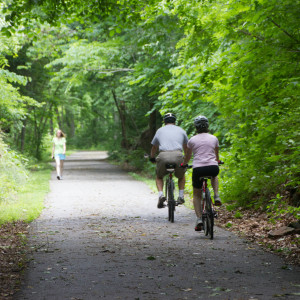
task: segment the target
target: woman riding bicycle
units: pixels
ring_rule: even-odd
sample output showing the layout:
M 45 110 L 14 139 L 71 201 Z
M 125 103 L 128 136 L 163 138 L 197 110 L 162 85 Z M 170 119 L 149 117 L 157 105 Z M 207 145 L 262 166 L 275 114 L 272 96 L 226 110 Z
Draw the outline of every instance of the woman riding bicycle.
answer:
M 195 228 L 196 231 L 200 231 L 203 225 L 202 218 L 202 191 L 201 189 L 203 182 L 200 177 L 211 176 L 211 181 L 214 192 L 214 197 L 215 205 L 218 206 L 222 205 L 218 192 L 218 180 L 219 168 L 218 164 L 219 160 L 219 142 L 217 138 L 209 133 L 209 126 L 208 119 L 204 116 L 199 116 L 195 118 L 194 123 L 198 134 L 191 138 L 188 142 L 186 156 L 183 163 L 183 166 L 188 163 L 193 153 L 194 154 L 193 165 L 192 184 L 193 182 L 193 199 L 194 207 L 197 218 Z

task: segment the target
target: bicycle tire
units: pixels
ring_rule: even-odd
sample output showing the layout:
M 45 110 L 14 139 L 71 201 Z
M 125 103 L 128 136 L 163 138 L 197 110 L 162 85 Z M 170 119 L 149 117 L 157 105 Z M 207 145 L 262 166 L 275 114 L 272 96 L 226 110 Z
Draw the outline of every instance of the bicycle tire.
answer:
M 212 240 L 214 236 L 214 216 L 213 211 L 212 202 L 209 189 L 207 188 L 205 195 L 206 206 L 207 216 L 208 234 L 210 235 L 210 239 Z
M 169 222 L 170 220 L 173 224 L 174 222 L 174 214 L 175 208 L 174 191 L 174 184 L 173 180 L 169 180 L 168 189 L 168 198 L 169 216 Z
M 170 179 L 168 177 L 165 184 L 165 190 L 167 202 L 168 208 L 168 220 L 171 221 L 171 215 L 169 203 L 169 183 Z
M 209 225 L 207 219 L 207 217 L 202 217 L 203 222 L 204 232 L 205 236 L 207 236 L 209 232 Z

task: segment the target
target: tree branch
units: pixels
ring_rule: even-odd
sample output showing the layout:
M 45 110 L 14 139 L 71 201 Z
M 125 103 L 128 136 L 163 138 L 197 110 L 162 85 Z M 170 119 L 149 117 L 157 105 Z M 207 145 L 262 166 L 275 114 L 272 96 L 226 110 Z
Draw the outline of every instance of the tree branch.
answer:
M 108 73 L 123 72 L 134 71 L 134 69 L 125 68 L 115 69 L 94 69 L 86 68 L 83 70 L 92 71 L 101 71 L 97 73 L 104 73 L 104 74 Z
M 239 29 L 238 31 L 244 34 L 255 38 L 259 40 L 264 41 L 264 38 L 256 35 L 254 35 L 247 31 Z
M 277 27 L 280 29 L 288 36 L 292 39 L 296 41 L 298 43 L 300 42 L 293 36 L 284 29 L 278 24 L 273 20 L 270 18 L 269 18 L 272 23 Z

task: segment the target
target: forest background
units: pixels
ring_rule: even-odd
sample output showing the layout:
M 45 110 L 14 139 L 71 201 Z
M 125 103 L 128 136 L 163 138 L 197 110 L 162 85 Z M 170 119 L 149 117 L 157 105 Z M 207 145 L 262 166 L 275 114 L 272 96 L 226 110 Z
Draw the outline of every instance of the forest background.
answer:
M 221 198 L 232 207 L 262 208 L 270 212 L 273 217 L 291 214 L 299 220 L 299 73 L 300 41 L 299 20 L 300 6 L 293 0 L 252 0 L 248 1 L 226 0 L 211 1 L 181 0 L 120 1 L 100 0 L 83 1 L 75 0 L 3 0 L 0 7 L 0 203 L 12 201 L 27 181 L 33 180 L 30 171 L 41 166 L 40 161 L 50 158 L 51 141 L 57 128 L 61 128 L 67 135 L 68 148 L 109 150 L 111 159 L 131 165 L 135 170 L 147 170 L 153 173 L 154 166 L 144 160 L 143 153 L 149 152 L 151 140 L 155 132 L 162 124 L 162 114 L 172 112 L 177 115 L 178 125 L 185 129 L 190 137 L 194 135 L 193 119 L 200 114 L 209 118 L 211 133 L 219 137 L 221 157 L 226 163 L 221 172 Z

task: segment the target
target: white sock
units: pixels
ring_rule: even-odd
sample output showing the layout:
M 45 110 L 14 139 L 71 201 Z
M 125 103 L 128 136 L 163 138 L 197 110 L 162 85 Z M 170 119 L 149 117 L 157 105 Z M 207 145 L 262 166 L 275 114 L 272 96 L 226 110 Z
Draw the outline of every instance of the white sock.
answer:
M 163 196 L 163 191 L 159 191 L 158 194 L 159 197 Z
M 184 198 L 184 190 L 179 190 L 179 197 Z

